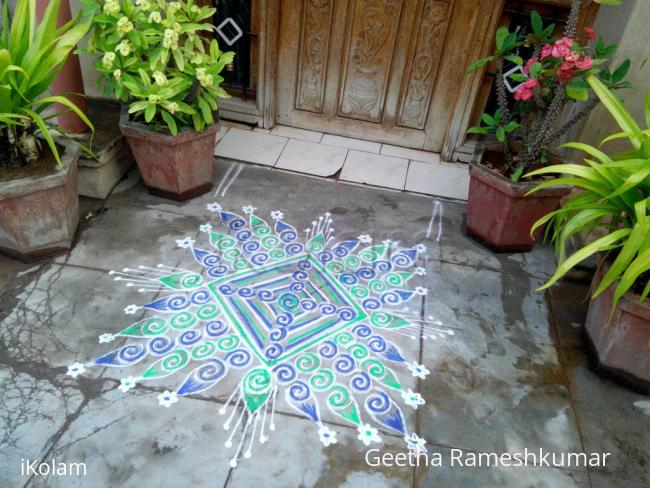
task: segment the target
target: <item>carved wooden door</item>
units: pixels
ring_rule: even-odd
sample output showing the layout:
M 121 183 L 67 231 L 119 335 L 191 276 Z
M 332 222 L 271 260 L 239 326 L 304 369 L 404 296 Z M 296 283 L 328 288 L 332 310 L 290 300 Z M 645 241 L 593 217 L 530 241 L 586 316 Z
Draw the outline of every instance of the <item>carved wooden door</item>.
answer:
M 443 132 L 430 108 L 446 38 L 454 0 L 282 0 L 278 58 L 278 100 L 277 123 L 412 147 L 439 150 L 440 137 L 432 137 L 432 132 Z

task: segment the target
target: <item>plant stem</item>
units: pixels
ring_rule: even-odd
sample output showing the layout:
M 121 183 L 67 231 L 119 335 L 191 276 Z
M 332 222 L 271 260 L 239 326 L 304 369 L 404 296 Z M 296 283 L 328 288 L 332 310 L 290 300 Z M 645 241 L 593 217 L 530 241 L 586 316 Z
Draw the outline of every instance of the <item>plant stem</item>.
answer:
M 503 68 L 503 58 L 500 58 L 497 63 L 496 81 L 497 83 L 497 99 L 499 107 L 501 111 L 500 127 L 504 127 L 508 122 L 510 118 L 510 112 L 508 104 Z M 506 159 L 506 170 L 509 171 L 512 169 L 512 154 L 510 136 L 506 133 L 504 144 L 504 152 Z
M 585 107 L 560 128 L 549 135 L 544 141 L 544 145 L 548 145 L 552 143 L 560 138 L 564 135 L 580 121 L 586 117 L 599 103 L 599 98 L 591 98 Z
M 582 4 L 582 0 L 572 0 L 570 13 L 567 22 L 565 30 L 565 37 L 572 39 L 574 39 L 576 32 L 579 16 Z

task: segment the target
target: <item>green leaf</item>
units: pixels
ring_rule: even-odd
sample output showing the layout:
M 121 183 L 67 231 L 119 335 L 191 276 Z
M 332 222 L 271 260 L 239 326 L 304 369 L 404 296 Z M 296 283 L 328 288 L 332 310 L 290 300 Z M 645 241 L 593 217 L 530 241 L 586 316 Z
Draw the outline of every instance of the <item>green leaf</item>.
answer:
M 511 180 L 514 182 L 518 182 L 523 174 L 524 168 L 523 166 L 518 166 L 511 176 Z
M 495 59 L 492 55 L 489 57 L 483 58 L 475 61 L 471 64 L 467 70 L 468 73 L 471 73 L 484 66 Z
M 543 24 L 542 18 L 538 12 L 537 11 L 533 11 L 532 13 L 531 11 L 531 24 L 533 31 L 538 37 L 542 37 L 543 27 L 544 29 Z
M 147 106 L 145 110 L 145 121 L 148 123 L 152 121 L 156 113 L 157 107 L 154 103 L 147 102 Z
M 523 59 L 519 56 L 513 55 L 507 55 L 503 58 L 519 66 L 522 66 L 524 63 Z
M 587 78 L 587 80 L 596 94 L 624 132 L 640 132 L 640 128 L 618 98 L 597 78 L 592 75 Z M 630 138 L 630 142 L 638 149 L 642 146 L 639 137 Z
M 595 298 L 604 291 L 622 275 L 639 251 L 647 235 L 647 226 L 638 223 L 633 229 L 619 252 L 617 257 L 601 281 L 601 282 L 593 294 Z M 645 207 L 645 202 L 638 202 Z
M 34 121 L 39 128 L 49 147 L 59 167 L 62 167 L 62 163 L 57 149 L 55 144 L 42 118 L 35 112 L 26 108 L 21 109 Z
M 553 276 L 548 280 L 549 281 L 537 290 L 540 291 L 550 287 L 576 265 L 593 255 L 602 251 L 610 249 L 612 245 L 618 244 L 626 238 L 630 234 L 630 230 L 625 228 L 613 232 L 600 238 L 578 250 L 563 262 L 559 264 Z
M 162 117 L 166 123 L 171 133 L 175 136 L 178 132 L 177 126 L 176 122 L 173 117 L 170 113 L 163 109 L 161 109 L 161 113 Z
M 493 126 L 497 125 L 497 123 L 494 118 L 494 117 L 489 114 L 485 113 L 481 114 L 481 118 L 485 124 L 489 126 Z
M 506 133 L 504 127 L 499 127 L 496 132 L 496 137 L 499 142 L 505 142 L 506 138 Z
M 504 126 L 505 131 L 508 133 L 510 133 L 516 130 L 520 127 L 520 124 L 519 123 L 515 121 L 512 121 L 510 122 Z
M 613 84 L 617 84 L 621 82 L 625 77 L 629 71 L 631 64 L 631 60 L 627 59 L 622 62 L 620 66 L 614 71 L 612 75 L 611 80 Z
M 496 35 L 496 46 L 498 50 L 502 50 L 503 46 L 504 46 L 504 42 L 509 34 L 509 30 L 505 27 L 501 27 L 497 30 Z
M 589 94 L 588 90 L 571 84 L 570 82 L 566 87 L 566 92 L 568 97 L 575 100 L 582 101 L 587 101 L 589 98 Z

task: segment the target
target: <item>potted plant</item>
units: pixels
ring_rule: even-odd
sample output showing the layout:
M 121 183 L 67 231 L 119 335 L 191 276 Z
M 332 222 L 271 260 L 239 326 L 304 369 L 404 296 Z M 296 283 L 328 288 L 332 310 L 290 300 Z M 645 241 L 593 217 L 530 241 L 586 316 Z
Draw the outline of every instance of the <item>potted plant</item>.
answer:
M 90 21 L 77 18 L 60 28 L 56 25 L 61 0 L 50 1 L 40 23 L 36 25 L 35 1 L 18 0 L 10 24 L 8 2 L 3 3 L 3 30 L 0 36 L 0 249 L 7 254 L 29 261 L 70 248 L 78 224 L 77 163 L 81 149 L 79 145 L 60 137 L 55 139 L 51 136 L 49 120 L 58 114 L 51 112 L 57 102 L 73 111 L 91 128 L 90 120 L 65 96 L 44 96 L 68 56 L 90 27 Z
M 495 135 L 498 144 L 487 147 L 470 167 L 470 183 L 466 227 L 468 234 L 483 242 L 496 251 L 530 251 L 534 242 L 529 233 L 530 226 L 541 216 L 558 207 L 561 198 L 570 191 L 571 186 L 549 185 L 529 199 L 524 197 L 535 184 L 521 176 L 532 170 L 559 159 L 549 151 L 565 133 L 587 115 L 599 101 L 591 95 L 586 77 L 596 73 L 610 88 L 622 88 L 628 85 L 623 80 L 629 67 L 628 60 L 612 73 L 603 64 L 616 46 L 605 46 L 602 40 L 597 41 L 594 31 L 586 28 L 588 41 L 582 44 L 577 40 L 576 29 L 582 1 L 573 0 L 567 24 L 562 37 L 554 36 L 555 24 L 545 26 L 542 17 L 536 12 L 532 12 L 530 33 L 526 34 L 519 30 L 511 32 L 505 27 L 499 28 L 496 34 L 496 52 L 492 55 L 474 62 L 468 70 L 472 71 L 493 62 L 496 66 L 496 88 L 498 108 L 493 114 L 483 113 L 481 125 L 470 129 L 469 133 Z M 565 105 L 578 102 L 582 105 L 573 116 L 562 124 L 558 124 Z M 522 56 L 523 52 L 530 54 L 526 61 Z M 514 93 L 513 100 L 507 93 Z
M 233 60 L 234 53 L 220 51 L 216 40 L 207 38 L 206 33 L 215 29 L 207 20 L 215 13 L 215 8 L 196 6 L 193 1 L 139 0 L 135 2 L 112 0 L 84 0 L 85 8 L 94 14 L 94 34 L 87 51 L 99 55 L 94 68 L 102 73 L 106 95 L 114 94 L 124 105 L 120 122 L 120 127 L 130 146 L 146 185 L 152 194 L 183 201 L 209 191 L 212 186 L 214 143 L 217 127 L 214 114 L 217 109 L 217 99 L 229 97 L 220 85 L 223 80 L 219 73 Z
M 624 132 L 607 137 L 603 142 L 624 138 L 630 142 L 630 151 L 611 155 L 587 144 L 569 143 L 567 147 L 584 151 L 587 155 L 584 165 L 572 164 L 546 167 L 534 171 L 531 176 L 552 174 L 561 175 L 555 183 L 571 184 L 581 191 L 568 199 L 562 208 L 546 215 L 534 224 L 533 231 L 548 223 L 546 233 L 554 243 L 559 262 L 556 272 L 542 289 L 549 287 L 579 263 L 593 255 L 601 255 L 600 263 L 593 281 L 593 291 L 586 322 L 586 333 L 600 364 L 608 371 L 650 392 L 650 304 L 646 300 L 650 291 L 650 126 L 642 130 L 616 96 L 597 78 L 592 76 L 586 79 Z M 579 234 L 595 234 L 596 238 L 567 257 L 567 249 L 570 239 Z M 650 122 L 650 93 L 645 100 L 645 119 Z M 545 182 L 538 185 L 534 191 L 543 191 L 550 183 Z

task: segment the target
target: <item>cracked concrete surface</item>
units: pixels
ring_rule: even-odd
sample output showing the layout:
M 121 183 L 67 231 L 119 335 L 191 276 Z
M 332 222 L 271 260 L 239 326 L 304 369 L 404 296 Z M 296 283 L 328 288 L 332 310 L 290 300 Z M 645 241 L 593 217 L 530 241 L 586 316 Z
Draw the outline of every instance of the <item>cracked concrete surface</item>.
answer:
M 645 398 L 597 377 L 589 368 L 579 333 L 585 310 L 586 285 L 565 283 L 544 295 L 534 291 L 553 270 L 553 254 L 541 245 L 529 254 L 494 255 L 463 235 L 463 204 L 325 181 L 217 160 L 215 182 L 220 196 L 207 195 L 182 204 L 151 197 L 133 174 L 105 202 L 81 201 L 82 225 L 76 247 L 67 255 L 29 266 L 0 257 L 0 487 L 209 486 L 321 486 L 566 487 L 650 486 L 650 418 L 633 405 Z M 223 383 L 198 395 L 183 398 L 172 409 L 159 408 L 155 396 L 177 380 L 138 387 L 125 395 L 117 389 L 123 371 L 104 369 L 76 379 L 66 375 L 67 364 L 86 361 L 110 350 L 96 339 L 102 332 L 115 332 L 127 325 L 122 308 L 136 301 L 137 292 L 113 282 L 105 271 L 130 265 L 184 262 L 187 251 L 176 248 L 174 239 L 197 235 L 198 226 L 211 218 L 204 205 L 215 200 L 234 210 L 251 203 L 266 213 L 280 208 L 299 230 L 325 211 L 331 212 L 339 239 L 371 233 L 377 241 L 388 238 L 406 243 L 426 242 L 430 251 L 424 283 L 430 290 L 420 304 L 420 312 L 454 331 L 453 340 L 434 339 L 425 335 L 399 338 L 400 346 L 432 371 L 428 377 L 412 384 L 425 397 L 426 405 L 408 413 L 408 421 L 426 439 L 429 450 L 448 456 L 450 448 L 482 453 L 544 448 L 550 451 L 612 452 L 611 464 L 599 469 L 403 467 L 379 468 L 366 465 L 363 445 L 356 441 L 356 430 L 330 419 L 330 427 L 339 432 L 338 444 L 323 448 L 311 424 L 280 404 L 275 434 L 235 469 L 228 468 L 229 454 L 223 444 L 226 434 L 217 413 L 232 385 Z M 21 458 L 87 463 L 87 477 L 20 476 Z M 403 440 L 384 433 L 382 451 L 402 452 Z

